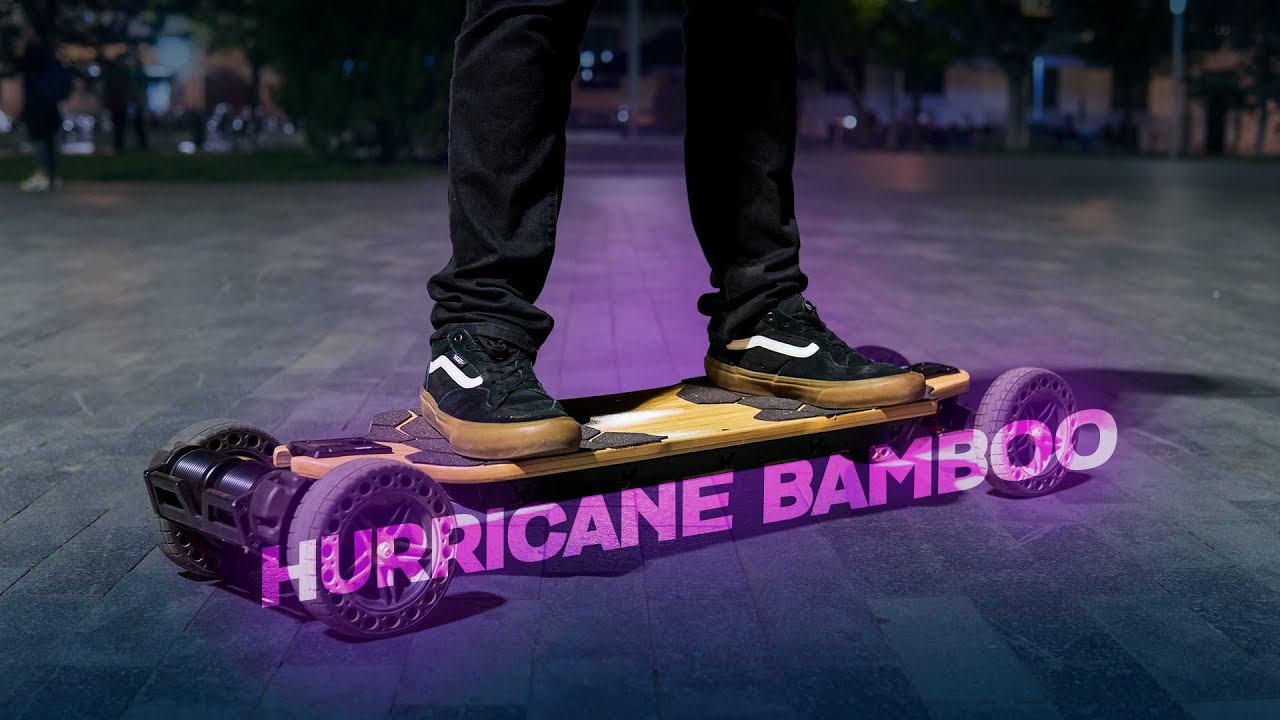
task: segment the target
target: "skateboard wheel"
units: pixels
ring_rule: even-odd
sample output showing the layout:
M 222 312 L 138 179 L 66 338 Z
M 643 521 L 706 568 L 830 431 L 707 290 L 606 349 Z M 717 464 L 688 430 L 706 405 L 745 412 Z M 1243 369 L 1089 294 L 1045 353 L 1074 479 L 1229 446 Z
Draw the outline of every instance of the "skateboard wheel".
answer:
M 176 447 L 193 445 L 247 459 L 270 463 L 272 453 L 279 442 L 268 433 L 248 424 L 228 419 L 214 419 L 196 423 L 176 433 L 161 452 L 170 452 Z M 175 524 L 152 513 L 153 527 L 157 543 L 163 554 L 185 571 L 207 578 L 218 577 L 222 574 L 233 549 L 218 540 L 206 537 L 188 528 Z
M 1024 367 L 1010 370 L 1000 375 L 985 393 L 974 416 L 974 428 L 985 434 L 989 443 L 995 443 L 998 431 L 1012 423 L 1023 420 L 1034 420 L 1044 424 L 1050 434 L 1050 447 L 1052 447 L 1052 435 L 1066 418 L 1076 412 L 1076 403 L 1073 391 L 1061 376 L 1042 368 Z M 1025 470 L 1037 453 L 1035 440 L 1027 435 L 1019 435 L 1009 439 L 1002 452 L 989 452 L 990 466 L 986 480 L 998 493 L 1016 497 L 1032 497 L 1047 494 L 1059 486 L 1067 471 L 1052 452 L 1045 458 L 1046 465 L 1034 475 Z
M 861 354 L 874 362 L 885 363 L 905 368 L 911 365 L 905 356 L 898 352 L 889 348 L 875 345 L 863 345 L 855 348 L 855 351 Z
M 375 458 L 350 461 L 327 473 L 310 487 L 297 508 L 289 527 L 287 552 L 290 564 L 298 562 L 302 542 L 315 542 L 319 568 L 316 599 L 303 603 L 311 614 L 344 636 L 366 639 L 380 638 L 411 631 L 421 626 L 447 589 L 453 573 L 452 550 L 444 541 L 451 529 L 452 504 L 444 490 L 425 473 L 409 464 Z M 386 587 L 379 587 L 383 573 L 381 559 L 411 551 L 422 559 L 422 575 L 411 581 L 405 572 L 395 568 L 386 574 Z M 412 525 L 422 528 L 423 545 L 410 549 L 411 537 L 380 542 L 379 528 Z M 336 546 L 322 541 L 325 536 L 337 537 Z M 347 584 L 340 593 L 329 589 L 341 587 L 335 580 Z M 434 566 L 431 559 L 438 557 L 440 565 Z

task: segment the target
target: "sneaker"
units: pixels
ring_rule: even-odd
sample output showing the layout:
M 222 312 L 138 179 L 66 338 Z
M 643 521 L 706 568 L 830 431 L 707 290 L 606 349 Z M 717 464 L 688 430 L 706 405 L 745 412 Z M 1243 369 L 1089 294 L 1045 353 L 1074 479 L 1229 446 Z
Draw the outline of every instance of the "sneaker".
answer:
M 753 394 L 783 397 L 826 408 L 845 409 L 889 406 L 922 399 L 926 391 L 924 376 L 891 364 L 874 362 L 852 349 L 824 325 L 813 305 L 798 294 L 783 301 L 760 321 L 749 336 L 725 343 L 713 342 L 704 363 L 708 379 L 726 389 Z
M 22 181 L 19 186 L 23 192 L 47 192 L 55 188 L 46 174 L 38 173 Z
M 426 374 L 421 399 L 422 417 L 442 434 L 458 454 L 477 459 L 515 459 L 567 453 L 578 449 L 581 441 L 581 426 L 545 391 L 535 375 L 531 357 L 503 340 L 472 334 L 465 330 L 453 330 L 432 344 L 432 361 Z

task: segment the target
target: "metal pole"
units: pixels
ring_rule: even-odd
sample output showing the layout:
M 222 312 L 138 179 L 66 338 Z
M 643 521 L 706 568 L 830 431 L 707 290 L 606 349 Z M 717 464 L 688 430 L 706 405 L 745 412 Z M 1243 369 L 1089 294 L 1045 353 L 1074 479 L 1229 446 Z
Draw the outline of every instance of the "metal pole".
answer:
M 1169 158 L 1174 161 L 1179 157 L 1182 143 L 1183 125 L 1184 45 L 1186 0 L 1170 0 L 1170 9 L 1173 14 L 1172 39 L 1171 104 L 1171 134 L 1169 148 Z
M 641 0 L 628 0 L 627 37 L 628 67 L 628 96 L 627 119 L 627 136 L 633 143 L 637 137 L 637 117 L 639 101 L 639 90 L 641 69 L 640 46 Z

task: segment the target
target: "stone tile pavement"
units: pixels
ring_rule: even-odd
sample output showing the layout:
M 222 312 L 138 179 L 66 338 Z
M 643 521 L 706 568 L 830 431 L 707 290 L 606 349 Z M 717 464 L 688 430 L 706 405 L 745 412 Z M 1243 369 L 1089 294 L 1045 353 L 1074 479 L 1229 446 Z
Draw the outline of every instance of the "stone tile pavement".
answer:
M 1074 382 L 1083 404 L 1111 410 L 1121 423 L 1117 457 L 1056 494 L 1026 502 L 974 490 L 951 499 L 829 518 L 765 533 L 734 532 L 512 572 L 458 577 L 431 627 L 410 637 L 354 644 L 214 584 L 185 579 L 151 544 L 139 473 L 152 450 L 177 428 L 204 417 L 236 416 L 290 437 L 357 433 L 375 411 L 414 405 L 429 330 L 424 279 L 447 260 L 444 180 L 352 185 L 84 185 L 44 198 L 0 188 L 0 701 L 5 717 L 272 717 L 513 718 L 608 717 L 1259 718 L 1280 716 L 1280 452 L 1280 284 L 1280 165 L 1092 158 L 804 155 L 796 182 L 810 298 L 845 337 L 967 367 L 982 386 L 1010 366 L 1047 365 Z M 700 372 L 702 321 L 692 308 L 707 279 L 687 217 L 679 166 L 658 160 L 624 170 L 597 162 L 571 162 L 556 263 L 542 302 L 559 321 L 537 364 L 548 388 L 566 397 L 665 384 Z

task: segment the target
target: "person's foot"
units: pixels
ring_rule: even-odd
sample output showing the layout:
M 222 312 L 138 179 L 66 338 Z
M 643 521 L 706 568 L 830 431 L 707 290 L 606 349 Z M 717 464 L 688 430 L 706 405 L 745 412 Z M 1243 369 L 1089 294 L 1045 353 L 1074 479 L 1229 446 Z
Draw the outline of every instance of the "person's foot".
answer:
M 422 417 L 442 434 L 458 454 L 476 459 L 515 459 L 567 453 L 578 449 L 581 441 L 581 427 L 544 389 L 535 376 L 530 356 L 502 340 L 473 334 L 464 330 L 453 330 L 432 344 L 432 360 L 425 378 L 421 398 Z
M 845 409 L 890 406 L 924 398 L 926 387 L 923 375 L 890 364 L 873 362 L 851 348 L 825 326 L 811 303 L 798 294 L 785 300 L 763 318 L 748 336 L 725 343 L 713 342 L 704 363 L 708 378 L 719 387 L 740 392 L 790 398 L 821 407 Z
M 43 173 L 36 173 L 21 182 L 19 186 L 23 192 L 47 192 L 53 189 L 53 184 L 50 180 L 49 176 Z

